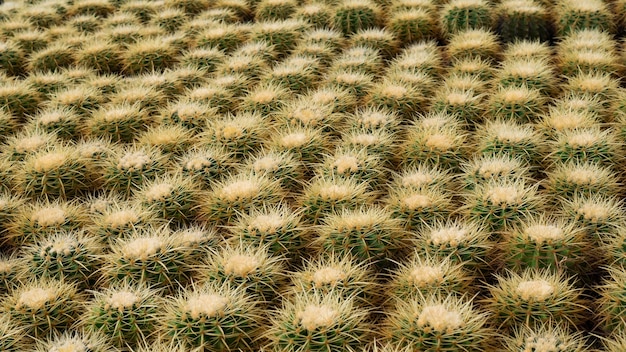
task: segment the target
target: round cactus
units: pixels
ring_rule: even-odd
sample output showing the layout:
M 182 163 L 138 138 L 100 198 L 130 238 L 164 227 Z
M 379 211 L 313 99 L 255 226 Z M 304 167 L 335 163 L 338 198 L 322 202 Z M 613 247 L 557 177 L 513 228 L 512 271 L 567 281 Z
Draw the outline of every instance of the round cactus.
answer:
M 313 179 L 310 183 L 304 190 L 302 195 L 299 200 L 299 204 L 302 208 L 304 219 L 313 224 L 319 224 L 324 217 L 335 212 L 339 212 L 343 209 L 355 209 L 360 205 L 369 203 L 372 196 L 367 190 L 367 185 L 359 183 L 351 179 L 337 179 L 318 177 Z
M 408 187 L 406 188 L 390 189 L 389 194 L 386 200 L 386 206 L 393 216 L 401 221 L 402 226 L 409 231 L 413 231 L 417 230 L 421 227 L 444 219 L 452 213 L 453 205 L 449 192 L 440 189 L 416 188 Z
M 394 174 L 390 188 L 391 189 L 410 189 L 414 190 L 429 189 L 443 189 L 441 190 L 451 189 L 454 185 L 452 174 L 448 171 L 437 166 L 433 166 L 426 164 L 419 164 L 414 167 L 403 168 Z
M 255 20 L 260 21 L 264 21 L 285 20 L 291 17 L 296 11 L 298 7 L 298 3 L 294 0 L 261 0 L 256 4 L 255 13 Z
M 4 71 L 10 75 L 19 75 L 23 73 L 25 68 L 24 65 L 25 60 L 23 51 L 13 42 L 7 41 L 2 41 L 0 44 L 0 65 Z
M 424 109 L 428 99 L 427 96 L 428 92 L 421 87 L 414 86 L 400 80 L 383 79 L 382 81 L 377 83 L 369 90 L 369 94 L 365 98 L 368 105 L 378 107 L 392 111 L 396 111 L 403 116 L 410 116 Z
M 55 134 L 64 139 L 75 139 L 78 135 L 79 129 L 83 122 L 81 116 L 80 116 L 70 109 L 66 107 L 52 107 L 41 111 L 30 120 L 29 124 L 33 130 L 39 130 Z M 0 131 L 2 131 L 2 127 L 0 127 Z M 10 128 L 8 125 L 6 128 Z
M 398 128 L 401 122 L 400 117 L 395 112 L 384 109 L 369 106 L 358 109 L 352 114 L 347 117 L 347 122 L 346 127 L 353 129 L 370 132 L 379 131 L 384 131 L 393 134 L 398 131 Z
M 551 40 L 551 20 L 549 11 L 539 3 L 534 0 L 508 0 L 499 4 L 496 9 L 497 17 L 495 25 L 499 34 L 504 42 L 512 42 L 520 40 L 538 40 L 542 42 Z
M 119 192 L 124 195 L 128 196 L 134 190 L 140 187 L 145 181 L 154 179 L 156 175 L 163 171 L 165 167 L 165 157 L 157 150 L 129 146 L 113 150 L 111 156 L 104 161 L 102 177 L 105 189 Z
M 421 295 L 405 301 L 398 301 L 395 306 L 390 312 L 384 324 L 383 334 L 386 340 L 398 346 L 426 351 L 439 349 L 451 351 L 459 350 L 488 351 L 492 349 L 495 332 L 487 327 L 488 317 L 486 313 L 478 311 L 469 300 L 450 294 L 432 294 L 425 297 Z
M 488 182 L 478 185 L 466 195 L 466 202 L 463 208 L 465 213 L 468 218 L 479 223 L 487 229 L 491 231 L 505 230 L 523 222 L 530 216 L 536 214 L 540 211 L 542 204 L 537 193 L 537 186 L 532 186 L 526 185 L 522 180 L 489 180 Z
M 162 109 L 161 116 L 161 123 L 164 125 L 180 125 L 196 133 L 202 132 L 212 119 L 216 117 L 219 113 L 217 109 L 203 102 L 186 98 L 182 98 L 175 102 L 169 103 L 166 107 Z
M 388 260 L 399 255 L 406 246 L 406 234 L 402 229 L 400 220 L 393 218 L 392 213 L 382 208 L 372 207 L 362 207 L 354 210 L 346 209 L 330 214 L 322 219 L 322 223 L 317 230 L 318 236 L 314 242 L 326 252 L 335 254 L 342 257 L 348 254 L 361 261 L 383 265 L 388 264 Z
M 446 257 L 431 256 L 415 251 L 409 260 L 401 263 L 394 269 L 387 287 L 390 299 L 395 300 L 408 301 L 414 298 L 438 293 L 462 295 L 471 290 L 471 285 L 474 278 L 463 267 L 463 263 L 455 263 Z
M 249 157 L 245 166 L 248 171 L 261 176 L 265 176 L 273 180 L 279 181 L 281 185 L 284 189 L 300 188 L 302 180 L 305 171 L 302 163 L 298 161 L 294 155 L 287 152 L 266 151 L 254 156 Z
M 3 254 L 0 254 L 0 294 L 4 295 L 19 286 L 19 285 L 24 279 L 24 271 L 22 267 L 22 262 L 16 255 L 7 256 Z M 0 327 L 0 336 L 2 336 L 2 328 Z M 2 327 L 2 322 L 0 322 L 0 326 Z M 0 347 L 2 347 L 1 343 Z
M 494 155 L 492 156 L 484 156 L 478 157 L 462 165 L 461 168 L 463 170 L 462 181 L 465 188 L 470 190 L 481 184 L 487 183 L 491 180 L 521 180 L 530 181 L 531 177 L 529 167 L 520 159 L 512 158 L 507 155 Z
M 331 23 L 332 14 L 331 7 L 323 2 L 313 2 L 308 4 L 304 4 L 296 8 L 296 10 L 293 16 L 297 19 L 306 23 L 316 28 L 323 29 L 329 27 Z
M 122 57 L 123 70 L 130 74 L 137 74 L 155 71 L 162 71 L 174 65 L 178 61 L 175 48 L 168 43 L 161 40 L 158 38 L 145 40 L 129 45 L 127 49 L 123 52 Z
M 34 281 L 30 280 L 14 289 L 4 298 L 0 309 L 4 315 L 20 326 L 28 336 L 38 339 L 55 332 L 61 332 L 71 327 L 78 319 L 84 299 L 83 295 L 79 293 L 75 285 L 54 280 L 46 280 Z
M 12 322 L 8 316 L 3 316 L 0 320 L 0 335 L 2 338 L 0 341 L 0 347 L 2 351 L 11 352 L 16 352 L 23 351 L 28 343 L 28 341 L 24 335 L 24 328 L 16 325 L 16 323 Z
M 474 77 L 481 81 L 488 81 L 493 78 L 494 73 L 494 69 L 491 65 L 489 61 L 478 57 L 466 57 L 468 58 L 454 59 L 451 65 L 449 73 L 451 75 L 465 76 Z
M 169 156 L 182 155 L 196 140 L 196 139 L 192 131 L 185 127 L 178 125 L 162 125 L 150 127 L 140 135 L 137 138 L 138 145 L 151 149 L 159 149 L 164 155 Z
M 333 26 L 342 31 L 346 35 L 352 34 L 362 29 L 368 29 L 377 27 L 381 21 L 381 9 L 374 3 L 367 0 L 344 0 L 336 7 L 333 19 Z
M 610 165 L 620 160 L 621 155 L 620 151 L 617 147 L 618 143 L 615 138 L 611 130 L 602 131 L 597 128 L 579 128 L 571 130 L 566 130 L 556 134 L 556 140 L 551 145 L 552 152 L 550 154 L 551 159 L 556 162 L 579 162 L 581 163 L 590 162 L 602 165 Z
M 105 352 L 109 351 L 113 352 L 117 352 L 118 350 L 112 346 L 104 335 L 97 333 L 81 331 L 77 332 L 69 332 L 67 331 L 62 334 L 56 334 L 50 337 L 45 341 L 41 341 L 37 343 L 36 352 L 50 352 L 63 351 L 76 352 L 80 351 L 99 352 Z
M 503 87 L 515 86 L 517 87 L 524 86 L 529 89 L 537 89 L 545 94 L 549 94 L 555 89 L 556 79 L 554 72 L 547 58 L 540 57 L 536 58 L 522 57 L 508 61 L 505 61 L 496 74 L 496 82 Z
M 89 229 L 91 233 L 95 233 L 100 241 L 109 243 L 113 242 L 118 238 L 123 238 L 132 233 L 136 230 L 141 231 L 146 230 L 157 221 L 155 214 L 145 209 L 142 205 L 135 202 L 124 202 L 114 198 L 111 202 L 104 199 L 96 200 L 100 202 L 107 202 L 107 204 L 97 211 L 93 211 L 91 216 L 92 224 Z
M 496 60 L 500 53 L 500 46 L 497 35 L 490 31 L 485 29 L 467 29 L 469 30 L 459 32 L 450 38 L 447 48 L 447 53 L 449 57 L 453 59 L 478 58 L 485 60 Z
M 566 277 L 561 273 L 554 273 L 549 271 L 525 270 L 520 274 L 509 272 L 504 276 L 497 275 L 497 284 L 488 287 L 491 296 L 483 300 L 484 305 L 491 313 L 491 318 L 495 325 L 505 329 L 520 325 L 533 326 L 546 323 L 551 321 L 576 326 L 585 320 L 589 313 L 581 294 L 581 289 L 576 288 L 572 280 Z
M 377 189 L 384 180 L 386 173 L 381 159 L 375 155 L 368 154 L 366 150 L 338 148 L 333 155 L 326 158 L 323 164 L 318 167 L 317 172 L 320 176 L 329 178 L 340 179 L 352 179 L 360 183 L 365 183 L 372 189 Z
M 270 179 L 266 176 L 257 175 L 248 172 L 239 174 L 232 175 L 221 181 L 215 182 L 212 190 L 201 202 L 200 217 L 205 220 L 219 223 L 228 224 L 234 220 L 237 213 L 248 211 L 252 207 L 275 204 L 283 198 L 283 191 L 278 182 Z
M 490 115 L 495 118 L 509 119 L 516 120 L 522 123 L 534 122 L 538 116 L 543 112 L 545 101 L 540 91 L 536 89 L 529 89 L 523 85 L 521 86 L 500 87 L 490 98 L 488 102 L 488 110 Z
M 484 0 L 452 0 L 444 5 L 440 11 L 440 22 L 442 26 L 442 30 L 449 36 L 466 30 L 477 29 L 490 29 L 492 24 L 492 10 L 489 2 Z
M 262 81 L 268 83 L 274 83 L 294 93 L 299 93 L 309 89 L 314 88 L 319 80 L 320 68 L 320 64 L 318 59 L 313 58 L 301 55 L 292 55 L 281 62 L 277 64 L 262 77 Z
M 39 279 L 46 279 L 50 278 L 68 282 L 74 282 L 81 288 L 91 288 L 97 279 L 96 271 L 99 267 L 103 249 L 96 238 L 89 237 L 82 233 L 72 232 L 74 233 L 56 233 L 39 240 L 23 249 L 22 264 L 29 274 Z
M 559 164 L 548 174 L 547 183 L 548 190 L 554 195 L 565 198 L 572 197 L 576 194 L 587 195 L 598 194 L 613 195 L 619 193 L 618 180 L 617 175 L 609 168 L 592 163 L 570 162 L 565 164 Z
M 142 286 L 133 286 L 126 283 L 120 283 L 94 292 L 94 297 L 88 304 L 82 319 L 82 324 L 88 332 L 101 333 L 108 341 L 117 346 L 135 345 L 140 341 L 144 341 L 157 324 L 158 303 L 157 292 Z
M 43 201 L 26 204 L 20 208 L 14 217 L 12 222 L 8 224 L 8 228 L 7 239 L 10 244 L 19 245 L 33 244 L 39 239 L 43 238 L 47 235 L 61 231 L 65 231 L 69 232 L 79 230 L 89 223 L 83 208 L 78 202 L 63 202 L 58 201 Z
M 228 285 L 207 284 L 201 287 L 182 291 L 178 296 L 171 298 L 164 302 L 163 312 L 159 318 L 163 323 L 161 334 L 167 339 L 179 343 L 184 347 L 191 348 L 209 349 L 213 351 L 229 351 L 234 348 L 241 348 L 250 349 L 254 348 L 262 317 L 259 305 L 256 297 L 248 294 L 244 287 L 232 287 Z
M 587 263 L 591 250 L 591 243 L 587 240 L 585 228 L 579 226 L 574 222 L 563 219 L 544 217 L 534 217 L 527 220 L 522 224 L 504 234 L 499 246 L 501 255 L 500 261 L 505 268 L 519 272 L 525 269 L 549 269 L 555 271 L 564 270 L 575 273 L 580 271 L 584 266 L 586 271 Z
M 477 124 L 484 112 L 483 96 L 478 92 L 472 89 L 457 88 L 446 86 L 437 91 L 433 100 L 431 111 L 446 114 L 457 117 L 471 126 Z
M 202 183 L 207 186 L 213 182 L 222 180 L 233 171 L 233 167 L 232 162 L 233 158 L 230 153 L 221 148 L 209 147 L 194 147 L 178 158 L 178 163 L 184 177 L 188 177 Z
M 315 291 L 306 295 L 297 295 L 293 301 L 284 301 L 283 306 L 274 313 L 271 319 L 271 325 L 265 334 L 270 342 L 268 348 L 278 351 L 292 351 L 298 349 L 313 352 L 332 350 L 347 350 L 360 348 L 370 335 L 367 321 L 368 311 L 361 308 L 356 308 L 354 298 L 344 298 L 337 293 L 321 294 Z
M 231 285 L 231 287 L 241 287 L 249 294 L 259 298 L 263 302 L 270 302 L 275 298 L 285 279 L 283 271 L 283 257 L 272 256 L 267 245 L 259 247 L 241 242 L 234 245 L 229 244 L 210 253 L 205 259 L 204 263 L 198 269 L 201 282 L 210 283 L 217 285 Z
M 292 284 L 286 294 L 294 294 L 298 295 L 316 291 L 326 295 L 334 293 L 346 299 L 353 297 L 357 304 L 364 306 L 371 306 L 376 304 L 379 299 L 377 289 L 380 288 L 378 284 L 375 280 L 376 276 L 372 271 L 369 265 L 348 255 L 337 256 L 335 253 L 326 253 L 309 260 L 304 260 L 302 269 L 292 274 Z
M 273 46 L 277 53 L 284 55 L 290 50 L 294 48 L 301 37 L 302 29 L 308 26 L 307 24 L 293 19 L 289 19 L 282 21 L 269 21 L 259 22 L 253 27 L 250 40 L 255 41 L 263 41 L 272 46 Z
M 289 95 L 289 91 L 284 87 L 274 82 L 270 82 L 257 86 L 243 98 L 239 104 L 239 109 L 247 112 L 263 114 L 265 116 L 271 116 L 283 108 Z
M 609 32 L 613 32 L 615 28 L 613 21 L 613 15 L 606 4 L 602 1 L 598 0 L 593 0 L 582 3 L 572 0 L 561 0 L 556 2 L 555 7 L 555 23 L 558 36 L 565 36 L 577 30 L 584 29 L 598 29 Z
M 577 194 L 570 198 L 567 198 L 562 201 L 562 207 L 561 211 L 564 216 L 576 222 L 578 226 L 585 229 L 590 237 L 595 240 L 601 239 L 614 233 L 619 233 L 624 223 L 624 211 L 622 202 L 615 196 L 609 196 L 601 194 L 579 195 Z
M 0 85 L 0 106 L 2 106 L 4 111 L 14 114 L 20 118 L 26 114 L 34 114 L 39 107 L 41 101 L 41 97 L 38 93 L 34 86 L 27 81 L 21 80 L 4 80 Z
M 134 194 L 148 211 L 165 220 L 176 224 L 187 223 L 195 219 L 198 206 L 199 191 L 200 187 L 193 179 L 185 178 L 181 172 L 176 174 L 157 177 L 153 180 L 147 182 L 134 193 Z
M 63 68 L 70 67 L 74 62 L 74 58 L 73 51 L 68 47 L 59 42 L 58 42 L 32 54 L 28 61 L 28 67 L 30 71 L 57 71 Z
M 191 273 L 190 265 L 187 261 L 187 256 L 192 248 L 183 246 L 177 242 L 166 226 L 158 228 L 151 228 L 145 231 L 134 231 L 123 238 L 117 238 L 111 245 L 111 252 L 104 257 L 104 271 L 106 278 L 112 281 L 126 281 L 130 283 L 147 284 L 157 288 L 167 288 L 171 291 L 175 291 L 180 286 L 184 286 L 189 280 Z
M 438 24 L 433 13 L 427 10 L 419 8 L 411 9 L 402 10 L 392 13 L 388 21 L 388 27 L 403 44 L 408 44 L 422 40 L 437 39 L 439 31 Z
M 521 350 L 535 350 L 542 348 L 575 352 L 580 352 L 587 351 L 589 347 L 582 333 L 578 332 L 572 332 L 561 324 L 547 323 L 534 327 L 523 326 L 514 331 L 513 335 L 505 337 L 503 340 L 504 348 L 503 352 L 517 352 Z
M 323 154 L 331 149 L 330 142 L 326 136 L 320 129 L 316 129 L 309 127 L 293 127 L 287 126 L 279 129 L 271 135 L 271 139 L 268 144 L 269 149 L 273 151 L 290 153 L 307 168 L 311 167 L 321 158 Z
M 345 50 L 342 54 L 335 58 L 330 66 L 331 71 L 338 72 L 344 71 L 356 73 L 361 73 L 375 76 L 379 75 L 384 66 L 383 58 L 377 49 L 364 46 L 356 46 Z
M 234 157 L 241 158 L 260 148 L 261 141 L 268 135 L 267 124 L 260 113 L 239 113 L 235 115 L 230 115 L 214 121 L 209 125 L 205 134 L 201 136 L 200 143 L 222 147 L 229 152 L 233 154 Z

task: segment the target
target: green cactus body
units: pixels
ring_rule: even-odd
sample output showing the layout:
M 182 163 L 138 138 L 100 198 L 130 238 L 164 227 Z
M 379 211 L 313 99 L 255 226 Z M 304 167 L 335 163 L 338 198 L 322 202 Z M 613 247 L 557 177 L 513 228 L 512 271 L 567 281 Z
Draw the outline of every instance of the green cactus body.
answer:
M 344 35 L 350 35 L 362 29 L 368 29 L 377 27 L 380 22 L 380 10 L 377 5 L 367 0 L 347 0 L 340 3 L 336 9 L 333 19 L 333 25 L 344 33 Z
M 551 20 L 548 10 L 541 5 L 533 0 L 508 0 L 501 3 L 497 8 L 497 18 L 496 23 L 497 31 L 504 42 L 514 42 L 520 40 L 538 40 L 542 42 L 551 40 Z
M 442 9 L 440 15 L 440 21 L 444 31 L 449 35 L 470 29 L 487 29 L 491 28 L 492 17 L 491 13 L 491 9 L 488 2 L 483 0 L 453 0 L 446 4 Z

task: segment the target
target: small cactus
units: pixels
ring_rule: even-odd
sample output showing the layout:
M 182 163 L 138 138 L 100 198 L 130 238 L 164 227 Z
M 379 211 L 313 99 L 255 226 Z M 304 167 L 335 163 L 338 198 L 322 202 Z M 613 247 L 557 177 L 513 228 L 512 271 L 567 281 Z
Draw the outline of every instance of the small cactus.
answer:
M 442 30 L 449 36 L 453 35 L 459 32 L 476 29 L 490 29 L 492 25 L 492 10 L 489 2 L 484 0 L 452 0 L 444 5 L 440 12 L 440 22 L 442 26 Z
M 451 59 L 477 58 L 488 60 L 493 60 L 497 59 L 500 53 L 500 45 L 496 34 L 486 29 L 467 29 L 469 30 L 459 32 L 453 35 L 450 39 L 447 48 L 447 53 Z
M 336 179 L 319 177 L 311 180 L 310 184 L 304 189 L 303 193 L 298 202 L 302 208 L 304 219 L 313 224 L 320 224 L 323 218 L 335 212 L 339 212 L 343 209 L 349 210 L 355 209 L 360 205 L 369 203 L 372 196 L 367 190 L 367 185 L 359 183 L 352 179 Z
M 409 188 L 390 189 L 387 199 L 385 200 L 387 208 L 392 213 L 393 217 L 399 219 L 406 230 L 411 231 L 417 230 L 424 226 L 443 220 L 452 213 L 453 205 L 449 192 L 439 189 L 434 188 L 430 189 L 425 188 L 421 189 Z
M 62 334 L 58 334 L 51 336 L 45 341 L 38 342 L 35 351 L 38 352 L 48 352 L 65 351 L 76 352 L 80 351 L 99 352 L 115 352 L 119 351 L 112 346 L 104 335 L 97 333 L 92 333 L 83 331 L 72 332 L 67 331 Z
M 504 42 L 513 42 L 519 40 L 537 40 L 543 42 L 551 40 L 551 20 L 549 11 L 540 3 L 538 3 L 534 0 L 508 0 L 502 2 L 496 7 L 497 17 L 495 25 L 499 34 Z
M 615 195 L 619 193 L 619 182 L 616 174 L 610 168 L 604 167 L 594 163 L 572 162 L 564 164 L 559 164 L 548 174 L 547 181 L 547 187 L 549 191 L 553 195 L 566 198 L 571 197 L 577 194 L 584 195 L 602 194 L 607 195 Z
M 127 196 L 134 190 L 138 188 L 146 181 L 154 179 L 156 175 L 163 171 L 165 167 L 165 158 L 157 149 L 149 149 L 131 146 L 121 148 L 117 148 L 113 150 L 111 156 L 104 161 L 102 178 L 105 189 L 118 192 Z
M 367 0 L 345 0 L 337 5 L 333 19 L 333 26 L 342 31 L 346 35 L 352 34 L 362 29 L 376 28 L 381 23 L 381 9 L 374 3 Z
M 598 29 L 612 33 L 615 28 L 613 21 L 613 15 L 606 4 L 600 0 L 592 0 L 581 3 L 574 0 L 558 0 L 555 5 L 555 23 L 558 36 L 565 36 L 577 30 L 584 29 Z
M 148 211 L 165 220 L 170 221 L 176 224 L 187 223 L 195 219 L 198 206 L 199 194 L 200 186 L 192 179 L 186 178 L 180 173 L 158 177 L 153 180 L 146 183 L 133 194 Z
M 2 338 L 0 341 L 0 350 L 8 352 L 17 352 L 22 351 L 25 349 L 28 342 L 24 335 L 24 328 L 13 323 L 8 316 L 3 316 L 0 320 L 0 335 Z
M 587 351 L 589 347 L 582 333 L 578 332 L 572 332 L 561 324 L 557 324 L 549 322 L 535 327 L 524 326 L 516 329 L 512 335 L 504 338 L 503 343 L 505 347 L 503 352 L 516 352 L 526 350 L 536 350 L 542 348 L 549 350 L 559 350 L 575 352 L 580 352 Z

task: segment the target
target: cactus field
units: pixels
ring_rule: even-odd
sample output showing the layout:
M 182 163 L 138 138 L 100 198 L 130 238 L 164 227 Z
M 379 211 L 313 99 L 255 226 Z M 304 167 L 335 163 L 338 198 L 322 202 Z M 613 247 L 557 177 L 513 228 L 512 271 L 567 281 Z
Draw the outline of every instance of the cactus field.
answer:
M 0 0 L 0 352 L 626 352 L 626 0 Z

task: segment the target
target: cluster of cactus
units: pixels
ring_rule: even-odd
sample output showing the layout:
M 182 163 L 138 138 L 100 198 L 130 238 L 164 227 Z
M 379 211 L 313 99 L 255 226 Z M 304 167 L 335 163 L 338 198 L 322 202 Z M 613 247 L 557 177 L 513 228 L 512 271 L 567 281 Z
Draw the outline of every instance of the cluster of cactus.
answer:
M 331 0 L 50 0 L 0 1 L 0 350 L 9 352 L 270 351 L 276 352 L 383 351 L 621 351 L 626 350 L 626 211 L 622 189 L 626 135 L 626 91 L 622 86 L 626 1 L 622 0 Z

